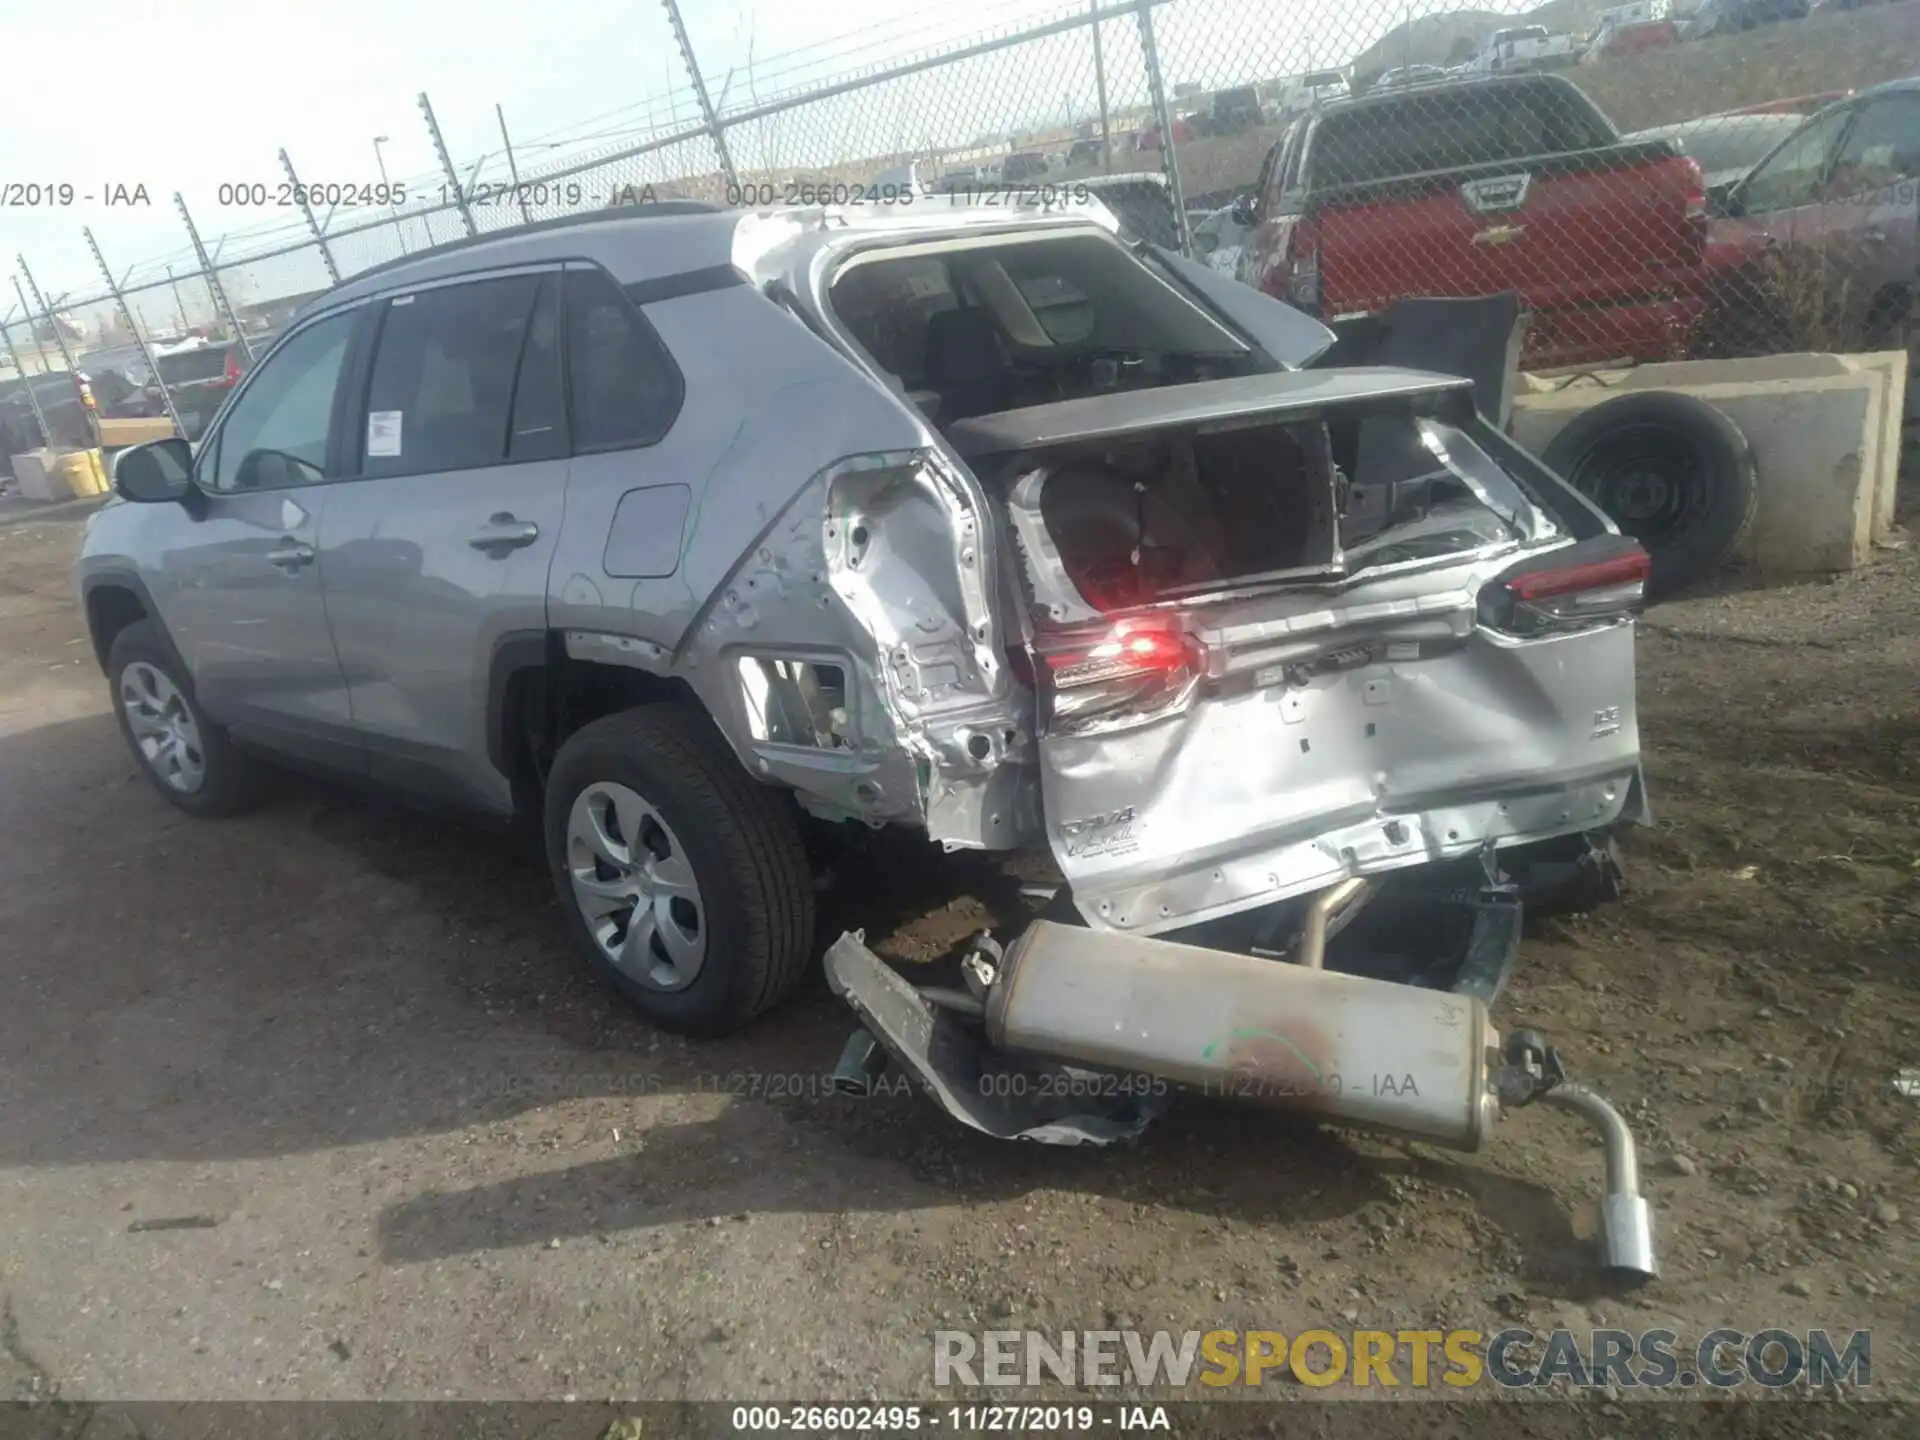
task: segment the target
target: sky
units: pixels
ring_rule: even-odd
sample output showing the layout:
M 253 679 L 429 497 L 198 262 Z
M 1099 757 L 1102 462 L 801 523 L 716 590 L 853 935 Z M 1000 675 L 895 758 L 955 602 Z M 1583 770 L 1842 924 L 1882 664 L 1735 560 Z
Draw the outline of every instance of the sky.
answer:
M 283 146 L 306 184 L 378 184 L 380 163 L 415 196 L 440 193 L 443 177 L 416 98 L 425 90 L 463 179 L 507 180 L 497 105 L 501 106 L 522 175 L 693 123 L 698 115 L 662 4 L 628 0 L 308 0 L 175 0 L 159 15 L 145 0 L 93 0 L 81 7 L 11 2 L 4 26 L 13 63 L 0 113 L 0 186 L 73 186 L 71 205 L 0 203 L 0 264 L 11 273 L 22 253 L 48 298 L 102 293 L 102 276 L 82 233 L 88 226 L 114 274 L 137 284 L 195 268 L 173 195 L 180 192 L 209 248 L 231 257 L 302 237 L 306 224 L 297 208 L 221 205 L 222 185 L 279 189 Z M 1067 0 L 995 0 L 929 9 L 905 0 L 683 0 L 689 38 L 716 102 L 728 113 L 786 91 L 1081 8 Z M 958 143 L 974 133 L 1094 111 L 1091 49 L 1085 31 L 739 129 L 732 138 L 737 165 L 791 165 L 872 153 L 876 147 Z M 1172 0 L 1156 9 L 1156 30 L 1168 78 L 1213 85 L 1345 60 L 1408 13 L 1399 0 Z M 455 238 L 457 221 L 445 214 L 428 223 L 416 217 L 338 242 L 339 265 L 347 273 L 427 241 Z M 316 251 L 247 268 L 235 299 L 262 299 L 326 284 Z M 1144 76 L 1131 20 L 1103 26 L 1109 85 L 1115 105 L 1144 101 Z M 211 318 L 203 286 L 142 290 L 135 303 L 146 326 Z M 622 172 L 639 181 L 690 163 L 709 170 L 703 144 Z M 109 194 L 145 188 L 146 206 L 108 204 Z M 0 287 L 0 314 L 13 303 L 12 283 Z M 1454 8 L 1421 0 L 1414 12 Z

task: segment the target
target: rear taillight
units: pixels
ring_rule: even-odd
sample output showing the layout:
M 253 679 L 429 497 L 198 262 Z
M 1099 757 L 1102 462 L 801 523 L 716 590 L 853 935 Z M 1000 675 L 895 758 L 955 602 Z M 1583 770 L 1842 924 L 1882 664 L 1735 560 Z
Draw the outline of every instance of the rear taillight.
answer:
M 225 385 L 231 386 L 237 383 L 241 375 L 241 370 L 236 352 L 229 351 L 226 360 L 222 378 Z
M 1618 535 L 1598 537 L 1513 566 L 1483 587 L 1478 601 L 1479 621 L 1493 630 L 1524 637 L 1582 630 L 1624 621 L 1638 614 L 1644 602 L 1644 587 L 1651 570 L 1650 557 L 1637 541 Z
M 1321 287 L 1318 224 L 1313 218 L 1301 218 L 1289 233 L 1285 258 L 1287 268 L 1286 299 L 1304 310 L 1317 311 L 1321 301 Z
M 1697 161 L 1690 158 L 1684 158 L 1681 162 L 1684 168 L 1686 181 L 1685 204 L 1685 215 L 1688 220 L 1704 220 L 1707 216 L 1707 200 L 1703 172 Z
M 1069 734 L 1117 729 L 1148 722 L 1186 708 L 1206 671 L 1206 649 L 1169 620 L 1149 619 L 1122 622 L 1099 630 L 1043 637 L 1036 646 L 1041 661 L 1043 717 L 1048 733 Z

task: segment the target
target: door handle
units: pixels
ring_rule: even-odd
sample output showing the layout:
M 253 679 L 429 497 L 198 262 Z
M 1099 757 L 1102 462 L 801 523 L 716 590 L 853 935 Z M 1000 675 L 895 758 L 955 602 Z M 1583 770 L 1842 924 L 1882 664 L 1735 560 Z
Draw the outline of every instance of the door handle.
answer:
M 287 572 L 291 573 L 313 562 L 315 553 L 312 547 L 302 543 L 287 540 L 282 543 L 281 547 L 269 552 L 268 558 L 271 563 Z
M 531 522 L 519 522 L 511 513 L 502 512 L 491 517 L 487 525 L 471 536 L 468 542 L 472 548 L 490 552 L 496 551 L 503 552 L 531 544 L 539 538 L 539 527 Z

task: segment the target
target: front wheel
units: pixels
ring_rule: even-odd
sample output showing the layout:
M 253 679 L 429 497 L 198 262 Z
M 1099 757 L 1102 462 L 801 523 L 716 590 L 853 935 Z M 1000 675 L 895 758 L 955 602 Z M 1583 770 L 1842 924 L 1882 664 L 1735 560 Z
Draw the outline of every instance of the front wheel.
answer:
M 679 1033 L 712 1037 L 734 1031 L 793 993 L 811 960 L 815 901 L 803 840 L 791 798 L 750 778 L 706 716 L 680 704 L 642 706 L 585 725 L 561 746 L 548 777 L 544 827 L 550 868 L 574 940 L 592 970 L 654 1024 Z
M 249 808 L 258 797 L 258 770 L 252 759 L 232 745 L 224 731 L 206 717 L 182 668 L 152 622 L 142 620 L 124 627 L 110 646 L 107 668 L 115 714 L 122 732 L 144 775 L 166 799 L 187 813 L 205 817 L 232 815 Z

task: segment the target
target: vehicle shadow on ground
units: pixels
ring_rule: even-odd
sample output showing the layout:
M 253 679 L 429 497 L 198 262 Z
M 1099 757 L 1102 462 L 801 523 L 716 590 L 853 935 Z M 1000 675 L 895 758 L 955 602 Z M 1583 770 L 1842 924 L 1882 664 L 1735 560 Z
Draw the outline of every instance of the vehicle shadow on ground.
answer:
M 1339 1134 L 1266 1112 L 1182 1100 L 1134 1146 L 1086 1151 L 994 1141 L 970 1132 L 907 1087 L 864 1101 L 830 1095 L 819 1085 L 854 1021 L 818 980 L 782 1012 L 727 1040 L 697 1044 L 651 1030 L 592 980 L 565 946 L 548 880 L 525 837 L 491 833 L 287 777 L 257 814 L 212 824 L 175 813 L 138 776 L 108 715 L 0 738 L 0 825 L 14 858 L 0 875 L 0 914 L 32 941 L 9 964 L 15 1001 L 0 1012 L 0 1165 L 225 1160 L 295 1154 L 505 1122 L 574 1100 L 633 1100 L 632 1154 L 404 1201 L 381 1216 L 382 1256 L 395 1263 L 753 1212 L 895 1211 L 1010 1199 L 1045 1188 L 1253 1223 L 1327 1220 L 1387 1198 L 1388 1175 L 1417 1162 L 1366 1156 Z M 970 856 L 953 864 L 928 854 L 860 867 L 823 906 L 822 930 L 851 923 L 928 958 L 949 952 L 976 928 L 1024 913 L 1018 878 Z M 1543 1275 L 1577 1276 L 1576 1248 L 1555 1196 L 1544 1187 L 1444 1160 L 1418 1160 L 1427 1182 L 1465 1191 Z

